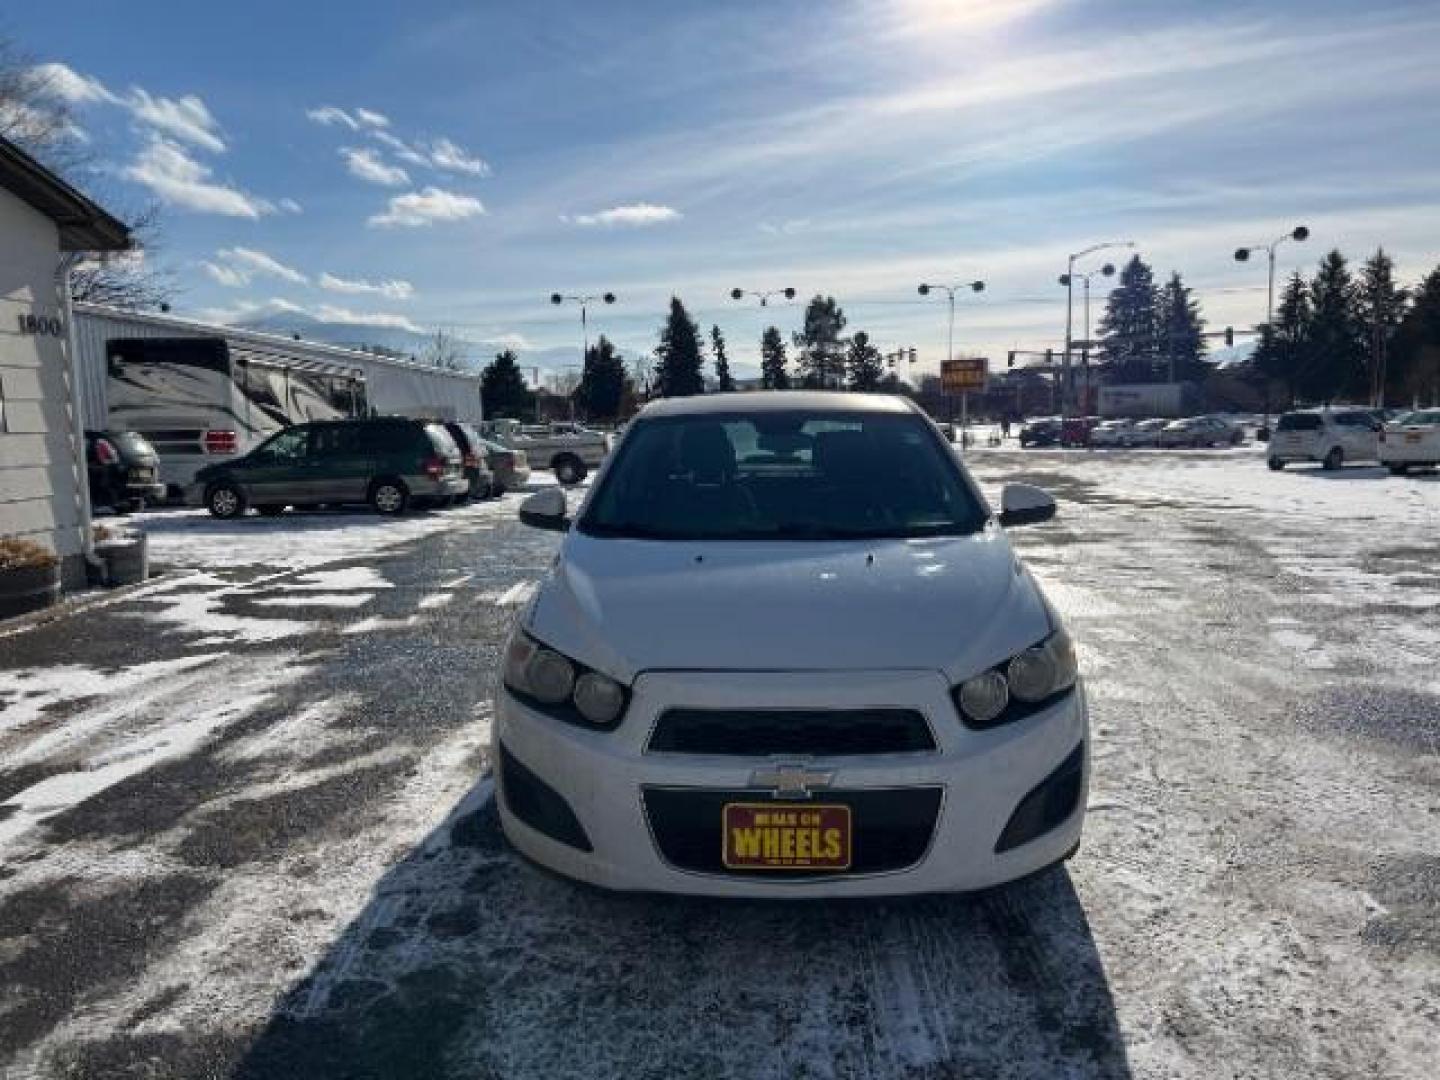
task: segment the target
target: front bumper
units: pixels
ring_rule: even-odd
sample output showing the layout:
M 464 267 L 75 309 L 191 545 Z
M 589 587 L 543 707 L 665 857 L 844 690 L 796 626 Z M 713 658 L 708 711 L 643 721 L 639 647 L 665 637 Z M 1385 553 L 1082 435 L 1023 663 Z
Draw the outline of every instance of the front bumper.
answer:
M 506 793 L 503 771 L 497 799 L 503 828 L 510 841 L 530 859 L 561 874 L 610 889 L 737 897 L 864 897 L 977 890 L 1020 878 L 1065 858 L 1080 841 L 1089 768 L 1087 711 L 1082 686 L 1040 712 L 992 731 L 972 732 L 959 724 L 943 677 L 937 672 L 835 673 L 648 673 L 637 679 L 625 721 L 613 734 L 588 731 L 535 712 L 500 687 L 496 690 L 495 757 L 515 760 L 561 800 L 583 832 L 585 844 L 565 843 L 521 820 Z M 666 708 L 681 706 L 702 709 L 739 708 L 845 709 L 887 707 L 916 709 L 927 717 L 939 749 L 930 752 L 806 758 L 808 768 L 834 771 L 828 797 L 841 802 L 851 795 L 872 799 L 881 789 L 939 791 L 939 811 L 920 858 L 899 869 L 795 876 L 738 875 L 681 868 L 661 854 L 655 821 L 647 815 L 647 791 L 690 792 L 701 798 L 723 790 L 760 802 L 773 799 L 773 791 L 752 786 L 752 773 L 774 762 L 766 758 L 651 753 L 644 749 L 656 720 Z M 1018 846 L 997 852 L 1001 837 L 1022 802 L 1079 750 L 1082 761 L 1078 798 L 1067 818 Z M 815 790 L 812 802 L 826 803 L 827 790 Z M 776 802 L 777 807 L 804 807 L 804 803 Z

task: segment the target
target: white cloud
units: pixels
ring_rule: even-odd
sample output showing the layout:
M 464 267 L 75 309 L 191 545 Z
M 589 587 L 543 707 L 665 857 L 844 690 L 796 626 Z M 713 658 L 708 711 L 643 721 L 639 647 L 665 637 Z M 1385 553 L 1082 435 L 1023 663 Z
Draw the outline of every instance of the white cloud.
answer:
M 292 198 L 283 198 L 278 201 L 278 208 L 290 214 L 299 214 L 304 211 L 300 203 Z
M 322 304 L 308 312 L 321 321 L 341 324 L 399 329 L 417 333 L 425 333 L 424 329 L 405 315 L 392 313 L 365 311 L 358 311 L 334 305 Z
M 344 126 L 352 130 L 358 130 L 360 126 L 359 121 L 344 110 L 334 106 L 327 105 L 306 110 L 306 115 L 310 120 L 326 126 L 339 125 Z
M 266 200 L 211 180 L 213 170 L 190 157 L 184 148 L 157 134 L 122 173 L 125 177 L 150 189 L 164 202 L 192 211 L 253 219 L 274 212 L 274 206 Z
M 217 252 L 217 256 L 230 262 L 248 268 L 254 275 L 271 276 L 297 284 L 304 284 L 308 282 L 307 277 L 301 272 L 283 264 L 266 253 L 257 250 L 237 246 Z
M 427 166 L 431 163 L 426 156 L 401 139 L 389 132 L 377 130 L 370 133 L 373 137 L 391 148 L 400 159 L 414 165 Z
M 324 272 L 317 281 L 320 287 L 329 291 L 352 294 L 375 294 L 398 300 L 405 300 L 413 297 L 414 289 L 410 282 L 402 280 L 387 280 L 375 283 L 364 279 L 346 279 Z
M 103 102 L 112 104 L 119 103 L 119 98 L 110 91 L 97 79 L 79 73 L 62 63 L 54 62 L 37 65 L 29 71 L 43 92 L 73 105 L 79 105 Z
M 247 286 L 251 277 L 241 268 L 229 266 L 209 261 L 203 261 L 201 265 L 203 269 L 214 281 L 223 286 L 233 288 L 239 288 Z
M 341 156 L 345 159 L 349 173 L 368 182 L 386 186 L 398 186 L 408 184 L 410 179 L 404 169 L 384 162 L 375 151 L 369 149 L 347 147 L 340 150 Z
M 227 324 L 251 321 L 274 315 L 299 315 L 324 322 L 352 326 L 390 328 L 425 334 L 425 329 L 404 315 L 384 312 L 356 310 L 329 304 L 307 307 L 282 298 L 272 298 L 265 301 L 243 299 L 228 307 L 210 307 L 197 310 L 194 314 L 203 321 Z
M 418 192 L 411 192 L 391 197 L 386 212 L 369 217 L 368 222 L 373 227 L 421 227 L 444 221 L 457 221 L 483 215 L 486 211 L 478 199 L 429 186 Z
M 812 224 L 809 218 L 797 218 L 795 219 L 788 219 L 778 222 L 762 222 L 759 226 L 760 231 L 767 234 L 784 236 L 798 234 L 809 230 Z
M 522 334 L 513 332 L 486 337 L 482 344 L 488 348 L 511 349 L 518 351 L 529 351 L 532 347 L 531 341 Z
M 216 251 L 216 262 L 204 261 L 201 266 L 209 276 L 220 284 L 229 287 L 244 287 L 257 277 L 273 277 L 296 284 L 308 284 L 308 277 L 299 271 L 280 262 L 262 251 L 238 246 Z
M 218 135 L 218 125 L 201 99 L 194 95 L 185 95 L 178 99 L 153 97 L 141 88 L 132 87 L 127 105 L 138 120 L 176 139 L 216 153 L 225 151 L 225 144 Z
M 383 114 L 375 111 L 363 108 L 356 108 L 353 114 L 359 123 L 372 128 L 387 128 L 391 125 L 389 118 Z
M 463 173 L 475 176 L 488 176 L 491 170 L 486 162 L 473 156 L 451 140 L 443 137 L 432 142 L 429 148 L 431 164 L 437 169 Z
M 489 164 L 449 138 L 441 137 L 430 141 L 420 140 L 410 143 L 385 130 L 373 130 L 369 133 L 378 141 L 390 148 L 398 158 L 410 164 L 477 177 L 489 176 L 492 172 Z
M 679 211 L 667 206 L 644 203 L 637 203 L 619 206 L 589 214 L 581 214 L 565 219 L 582 226 L 647 226 L 677 220 L 683 216 Z

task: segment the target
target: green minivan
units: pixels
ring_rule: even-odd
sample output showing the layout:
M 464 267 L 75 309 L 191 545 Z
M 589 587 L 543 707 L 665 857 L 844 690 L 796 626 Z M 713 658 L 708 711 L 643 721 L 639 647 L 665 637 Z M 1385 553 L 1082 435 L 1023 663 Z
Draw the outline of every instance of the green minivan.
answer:
M 468 492 L 459 449 L 442 424 L 400 417 L 309 422 L 295 425 L 275 434 L 243 456 L 199 469 L 187 494 L 187 503 L 206 506 L 216 518 L 240 517 L 248 507 L 267 517 L 281 514 L 287 506 L 367 504 L 380 514 L 395 515 L 411 507 L 448 505 Z

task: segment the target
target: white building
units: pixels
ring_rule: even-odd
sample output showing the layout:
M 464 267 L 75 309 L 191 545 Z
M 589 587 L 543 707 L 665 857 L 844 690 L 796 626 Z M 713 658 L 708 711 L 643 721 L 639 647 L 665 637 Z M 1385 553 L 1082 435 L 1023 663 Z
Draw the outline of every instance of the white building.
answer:
M 83 433 L 76 397 L 65 271 L 74 253 L 124 250 L 130 243 L 125 226 L 9 142 L 0 137 L 0 537 L 22 537 L 43 543 L 61 557 L 66 587 L 85 581 L 85 556 L 90 546 L 90 524 Z

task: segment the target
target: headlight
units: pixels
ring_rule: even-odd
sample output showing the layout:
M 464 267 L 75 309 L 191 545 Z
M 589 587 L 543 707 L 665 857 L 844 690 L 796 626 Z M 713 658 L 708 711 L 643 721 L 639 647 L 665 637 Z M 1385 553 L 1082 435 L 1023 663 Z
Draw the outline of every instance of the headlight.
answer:
M 1010 700 L 1010 692 L 1005 676 L 998 671 L 990 670 L 961 684 L 959 695 L 959 703 L 965 714 L 980 723 L 988 723 L 1003 712 Z
M 517 629 L 506 648 L 503 682 L 506 687 L 533 707 L 556 718 L 585 727 L 611 729 L 618 725 L 627 704 L 628 693 L 625 687 L 609 677 L 578 664 L 557 651 L 544 646 Z
M 1014 656 L 1010 660 L 964 682 L 955 691 L 955 700 L 967 725 L 979 728 L 993 727 L 1024 715 L 1024 707 L 1042 702 L 1073 687 L 1078 676 L 1078 668 L 1073 641 L 1064 630 L 1058 630 L 1045 641 Z
M 580 676 L 575 685 L 573 696 L 575 706 L 585 718 L 598 726 L 608 726 L 618 718 L 624 707 L 624 690 L 618 683 L 604 675 L 591 671 Z

